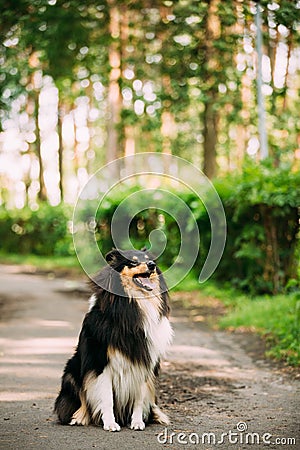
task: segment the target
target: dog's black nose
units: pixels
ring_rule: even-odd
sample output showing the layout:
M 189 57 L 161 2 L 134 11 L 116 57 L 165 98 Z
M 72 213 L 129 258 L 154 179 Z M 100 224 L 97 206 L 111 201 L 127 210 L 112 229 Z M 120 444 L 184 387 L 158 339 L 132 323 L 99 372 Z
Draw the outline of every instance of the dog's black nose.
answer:
M 151 261 L 147 261 L 147 266 L 148 268 L 152 273 L 155 269 L 156 265 L 154 261 L 150 260 Z

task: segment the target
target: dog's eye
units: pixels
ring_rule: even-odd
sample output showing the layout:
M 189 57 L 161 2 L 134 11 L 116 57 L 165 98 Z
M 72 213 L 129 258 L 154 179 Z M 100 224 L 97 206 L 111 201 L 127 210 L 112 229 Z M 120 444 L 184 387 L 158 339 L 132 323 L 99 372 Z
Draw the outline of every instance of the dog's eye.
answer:
M 129 261 L 127 265 L 130 269 L 131 268 L 135 267 L 140 263 L 137 261 Z

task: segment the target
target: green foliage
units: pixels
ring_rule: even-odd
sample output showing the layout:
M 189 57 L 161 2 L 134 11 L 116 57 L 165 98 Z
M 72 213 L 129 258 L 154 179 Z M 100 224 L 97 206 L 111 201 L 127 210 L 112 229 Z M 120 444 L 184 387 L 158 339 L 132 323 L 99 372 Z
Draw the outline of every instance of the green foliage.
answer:
M 97 241 L 101 251 L 104 254 L 112 248 L 116 243 L 112 241 L 111 231 L 110 227 L 113 215 L 118 207 L 122 202 L 130 197 L 130 200 L 118 215 L 118 222 L 115 222 L 114 227 L 117 236 L 124 236 L 124 241 L 120 242 L 119 247 L 126 248 L 126 238 L 124 235 L 124 223 L 130 223 L 129 236 L 132 244 L 135 248 L 150 247 L 150 243 L 148 238 L 152 230 L 158 229 L 166 235 L 168 242 L 173 242 L 165 250 L 160 259 L 160 264 L 169 267 L 174 261 L 179 252 L 180 246 L 180 231 L 173 216 L 179 217 L 182 212 L 182 204 L 179 204 L 175 196 L 167 196 L 159 199 L 159 208 L 154 207 L 145 209 L 145 204 L 148 205 L 150 200 L 154 205 L 155 191 L 149 192 L 148 200 L 145 203 L 145 194 L 133 195 L 140 192 L 139 185 L 135 187 L 114 193 L 107 196 L 98 209 L 96 219 L 97 224 L 95 232 Z M 155 242 L 153 252 L 160 246 L 161 242 Z M 182 221 L 184 227 L 188 228 L 188 221 Z M 141 211 L 135 215 L 130 211 Z M 164 211 L 172 211 L 172 216 Z
M 220 279 L 230 278 L 234 285 L 251 293 L 278 292 L 284 288 L 290 281 L 297 279 L 297 251 L 299 224 L 300 174 L 296 172 L 292 172 L 290 167 L 274 168 L 267 163 L 258 166 L 250 163 L 245 167 L 243 173 L 234 177 L 228 177 L 218 182 L 216 186 L 225 208 L 228 224 L 228 236 L 226 250 L 216 275 Z
M 222 328 L 238 328 L 255 330 L 265 337 L 267 342 L 268 348 L 267 354 L 272 357 L 285 361 L 289 364 L 295 366 L 300 365 L 300 336 L 299 332 L 300 328 L 300 303 L 299 294 L 291 294 L 286 296 L 280 295 L 273 297 L 267 297 L 252 299 L 243 298 L 234 309 L 221 319 L 220 324 Z
M 280 215 L 284 215 L 289 209 L 300 205 L 299 195 L 300 191 L 300 175 L 299 171 L 293 171 L 291 165 L 287 164 L 279 167 L 274 167 L 271 159 L 258 165 L 249 160 L 245 165 L 242 173 L 234 178 L 229 177 L 229 182 L 233 182 L 236 188 L 231 196 L 231 200 L 234 204 L 239 198 L 239 208 L 236 213 L 242 212 L 243 208 L 247 208 L 247 205 L 252 205 L 265 204 L 271 207 L 278 207 L 283 208 Z
M 110 76 L 113 68 L 109 57 L 115 52 L 119 54 L 121 70 L 117 81 L 121 91 L 117 128 L 121 155 L 125 146 L 124 130 L 127 125 L 133 128 L 137 151 L 162 149 L 162 142 L 170 148 L 173 154 L 180 154 L 197 163 L 217 151 L 222 166 L 240 165 L 241 152 L 246 152 L 248 138 L 238 147 L 236 138 L 242 126 L 249 137 L 257 137 L 255 98 L 255 87 L 252 56 L 255 45 L 254 9 L 250 2 L 234 2 L 227 0 L 212 2 L 190 0 L 165 2 L 139 0 L 138 2 L 77 0 L 71 2 L 39 0 L 18 0 L 4 3 L 0 7 L 0 36 L 3 44 L 0 48 L 0 95 L 1 119 L 14 117 L 14 100 L 24 98 L 29 100 L 33 90 L 39 89 L 33 82 L 34 75 L 49 75 L 59 92 L 60 111 L 74 109 L 75 99 L 82 95 L 89 98 L 90 107 L 101 110 L 101 118 L 96 125 L 98 130 L 105 129 L 111 114 L 102 115 L 103 99 L 95 87 L 100 81 L 103 87 L 103 98 L 109 99 Z M 265 97 L 268 116 L 269 145 L 273 155 L 278 159 L 291 158 L 297 146 L 299 101 L 296 94 L 298 75 L 292 73 L 293 64 L 286 60 L 287 72 L 282 88 L 274 82 L 278 60 L 273 58 L 280 46 L 286 46 L 291 59 L 295 58 L 299 36 L 299 8 L 295 1 L 284 0 L 272 2 L 262 1 L 262 18 L 265 31 L 264 36 L 265 54 L 270 56 L 270 81 L 264 81 L 273 93 Z M 168 136 L 162 136 L 164 112 L 170 113 L 174 122 Z M 212 117 L 215 123 L 211 134 L 217 137 L 211 152 L 205 130 Z M 106 143 L 101 135 L 95 152 L 98 156 L 105 151 Z M 134 103 L 138 100 L 143 102 L 144 110 L 138 113 Z M 209 104 L 214 106 L 208 110 L 204 107 Z
M 274 169 L 267 165 L 256 166 L 249 164 L 241 174 L 220 179 L 215 184 L 225 209 L 228 229 L 226 247 L 220 263 L 213 276 L 215 279 L 251 294 L 276 293 L 286 289 L 293 292 L 299 288 L 297 269 L 298 234 L 299 228 L 298 203 L 300 182 L 298 173 L 293 173 L 287 167 Z M 163 198 L 158 206 L 145 210 L 143 205 L 150 203 L 141 195 L 131 195 L 139 191 L 139 186 L 108 195 L 98 209 L 96 220 L 96 236 L 101 252 L 106 253 L 115 244 L 112 240 L 110 226 L 114 213 L 122 201 L 130 197 L 128 205 L 124 207 L 122 214 L 118 214 L 119 220 L 115 225 L 119 236 L 123 235 L 123 223 L 130 223 L 129 234 L 132 245 L 137 248 L 150 247 L 148 237 L 152 230 L 158 229 L 164 233 L 167 238 L 167 245 L 159 260 L 160 265 L 167 268 L 176 260 L 182 240 L 180 232 L 187 238 L 191 225 L 188 220 L 182 220 L 180 231 L 175 219 L 184 214 L 181 203 L 175 199 L 177 195 L 191 210 L 199 228 L 201 240 L 199 254 L 194 267 L 194 277 L 199 274 L 209 251 L 211 238 L 211 225 L 207 212 L 201 200 L 192 192 L 174 192 L 175 196 Z M 126 239 L 118 244 L 122 249 L 128 245 Z M 154 190 L 149 196 L 155 198 L 156 194 Z M 130 211 L 140 211 L 136 216 Z M 172 210 L 172 216 L 164 212 Z
M 0 236 L 2 252 L 24 254 L 45 255 L 68 256 L 74 254 L 71 234 L 68 230 L 68 220 L 70 220 L 71 214 L 65 207 L 59 206 L 53 207 L 46 204 L 41 204 L 36 212 L 28 208 L 20 210 L 7 211 L 3 208 L 0 209 Z
M 250 294 L 277 293 L 285 289 L 292 293 L 299 288 L 299 281 L 297 272 L 299 247 L 297 238 L 299 230 L 299 215 L 298 210 L 300 178 L 299 173 L 290 171 L 287 167 L 274 169 L 265 165 L 256 166 L 249 164 L 241 174 L 220 179 L 215 184 L 222 201 L 226 213 L 228 230 L 226 247 L 220 263 L 213 276 L 218 281 L 229 284 Z M 124 222 L 129 224 L 129 237 L 134 248 L 150 247 L 149 236 L 152 230 L 160 230 L 166 237 L 167 245 L 159 260 L 160 265 L 167 267 L 174 263 L 179 252 L 182 241 L 181 232 L 188 240 L 191 224 L 182 205 L 188 205 L 200 230 L 200 249 L 193 271 L 196 278 L 199 274 L 209 251 L 211 240 L 211 226 L 209 217 L 201 200 L 191 191 L 174 192 L 156 199 L 156 190 L 149 191 L 147 198 L 139 192 L 139 185 L 122 189 L 114 190 L 100 204 L 96 215 L 95 234 L 100 250 L 104 254 L 114 246 L 127 249 L 128 243 L 127 238 L 124 234 Z M 10 252 L 29 253 L 44 255 L 69 255 L 73 253 L 71 236 L 66 226 L 72 214 L 64 207 L 52 207 L 41 204 L 39 210 L 34 212 L 29 209 L 10 212 L 0 209 L 0 236 L 3 250 Z M 119 243 L 113 242 L 111 234 L 111 224 L 115 211 L 122 203 L 122 210 L 115 225 L 116 234 L 123 237 Z M 87 209 L 82 212 L 81 219 L 88 224 L 94 221 L 92 208 L 89 204 Z M 154 252 L 163 246 L 163 237 L 152 243 Z M 177 225 L 180 218 L 180 231 Z M 154 206 L 149 208 L 150 201 Z M 172 211 L 172 215 L 165 211 Z

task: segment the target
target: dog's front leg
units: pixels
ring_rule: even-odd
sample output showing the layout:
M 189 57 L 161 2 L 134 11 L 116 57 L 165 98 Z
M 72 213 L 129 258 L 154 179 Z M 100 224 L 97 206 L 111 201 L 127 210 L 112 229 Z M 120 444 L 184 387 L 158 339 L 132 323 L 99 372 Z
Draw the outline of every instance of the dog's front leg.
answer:
M 109 431 L 120 431 L 120 426 L 116 423 L 113 410 L 113 394 L 112 377 L 109 369 L 105 368 L 102 374 L 96 377 L 92 376 L 89 379 L 86 384 L 86 392 L 88 403 L 91 407 L 93 419 L 97 422 L 97 417 L 101 416 L 103 423 L 103 429 Z
M 144 430 L 145 428 L 145 424 L 143 420 L 143 413 L 145 397 L 146 389 L 146 384 L 142 385 L 136 398 L 135 399 L 134 403 L 132 416 L 131 421 L 131 429 L 136 430 Z

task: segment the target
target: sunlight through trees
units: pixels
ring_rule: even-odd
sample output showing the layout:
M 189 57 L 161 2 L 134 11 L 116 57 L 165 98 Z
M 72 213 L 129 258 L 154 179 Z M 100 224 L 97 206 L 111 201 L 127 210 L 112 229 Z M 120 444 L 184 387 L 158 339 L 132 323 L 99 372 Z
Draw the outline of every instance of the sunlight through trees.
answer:
M 196 1 L 192 0 L 156 1 L 138 0 L 127 2 L 115 0 L 102 1 L 18 0 L 11 6 L 7 1 L 2 5 L 1 18 L 0 82 L 1 90 L 0 176 L 1 184 L 0 203 L 20 208 L 27 204 L 35 210 L 38 201 L 47 200 L 54 206 L 63 200 L 72 203 L 79 189 L 97 167 L 120 156 L 146 151 L 165 152 L 184 157 L 201 167 L 210 178 L 241 167 L 246 155 L 258 161 L 260 153 L 256 91 L 257 55 L 255 47 L 257 30 L 255 23 L 256 5 L 255 1 L 225 0 Z M 299 104 L 298 92 L 300 80 L 299 23 L 300 3 L 287 0 L 261 1 L 263 43 L 262 50 L 262 88 L 266 110 L 266 127 L 270 155 L 276 166 L 281 162 L 300 163 Z

